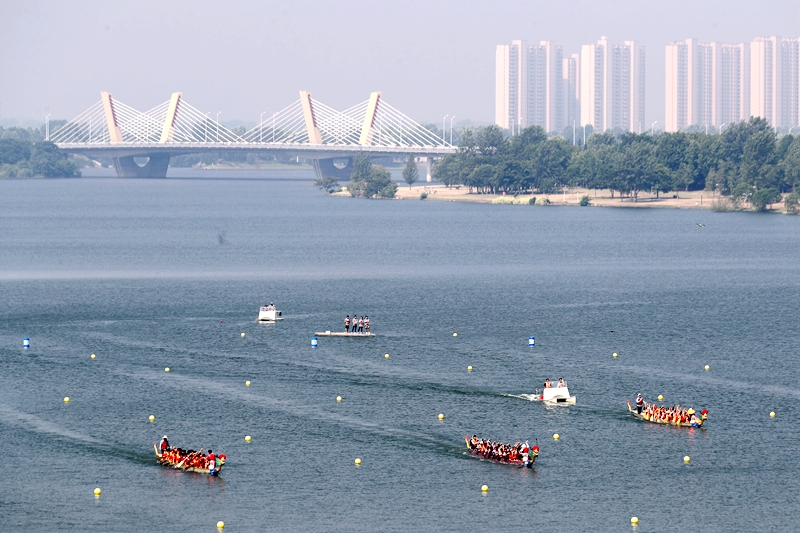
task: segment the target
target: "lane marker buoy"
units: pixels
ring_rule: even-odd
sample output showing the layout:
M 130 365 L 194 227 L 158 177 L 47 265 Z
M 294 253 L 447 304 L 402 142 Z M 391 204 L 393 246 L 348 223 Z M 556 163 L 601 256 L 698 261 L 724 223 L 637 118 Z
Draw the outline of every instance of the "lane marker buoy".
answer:
M 386 360 L 387 359 L 391 358 L 390 357 L 390 356 L 387 352 L 385 355 Z
M 704 369 L 707 371 L 709 371 L 710 367 L 709 365 L 705 365 Z
M 360 458 L 356 458 L 354 462 L 356 466 L 361 465 L 362 462 Z
M 658 398 L 659 401 L 663 401 L 664 397 L 663 395 L 659 395 Z
M 453 334 L 454 337 L 457 337 L 458 335 L 455 331 Z
M 617 358 L 618 356 L 619 355 L 615 352 L 614 354 L 613 352 L 613 358 Z
M 341 396 L 337 396 L 336 399 L 337 402 L 341 402 L 342 401 L 342 397 Z
M 637 516 L 636 518 L 635 516 L 631 518 L 631 524 L 635 525 L 638 524 L 639 520 Z
M 102 490 L 98 487 L 99 488 L 95 488 L 93 492 L 96 497 L 99 497 L 101 494 Z
M 774 418 L 776 415 L 774 411 L 772 412 L 770 412 L 769 416 L 772 418 Z
M 557 433 L 556 432 L 553 436 L 554 441 L 555 440 L 559 440 L 560 439 L 560 435 Z
M 251 386 L 251 382 L 249 380 L 245 382 L 245 384 L 247 387 Z
M 246 335 L 243 331 L 241 334 L 241 337 L 245 337 Z
M 65 397 L 64 399 L 64 403 L 68 403 L 70 402 L 70 398 L 69 397 Z
M 252 441 L 251 440 L 251 436 L 250 435 L 246 435 L 245 437 L 245 441 L 248 442 Z
M 150 415 L 149 417 L 149 421 L 152 422 L 155 420 L 155 416 L 154 415 Z
M 444 418 L 444 414 L 439 413 L 441 414 L 438 415 L 438 419 L 441 420 L 445 419 Z
M 468 366 L 467 369 L 467 370 L 471 372 L 473 369 L 473 367 L 472 366 Z
M 488 492 L 489 488 L 488 485 L 483 484 L 481 488 L 481 491 L 485 493 Z
M 686 456 L 684 456 L 683 460 L 685 463 L 689 463 L 691 459 L 690 458 L 688 455 Z
M 224 529 L 225 525 L 223 521 L 218 521 L 216 525 L 217 528 L 220 529 Z
M 91 359 L 95 359 L 96 357 L 96 355 L 95 354 L 91 354 Z
M 170 368 L 169 367 L 165 367 L 165 372 L 170 372 Z

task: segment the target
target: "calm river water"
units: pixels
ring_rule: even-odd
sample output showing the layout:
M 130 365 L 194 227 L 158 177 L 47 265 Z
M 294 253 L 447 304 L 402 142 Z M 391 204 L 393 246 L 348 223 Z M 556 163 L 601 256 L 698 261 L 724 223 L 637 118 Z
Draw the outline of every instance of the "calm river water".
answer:
M 403 532 L 430 531 L 665 532 L 798 531 L 800 384 L 800 217 L 698 211 L 477 205 L 412 201 L 372 201 L 326 197 L 311 187 L 309 171 L 221 172 L 183 170 L 164 180 L 83 179 L 0 181 L 0 437 L 4 464 L 0 495 L 1 531 L 214 532 L 220 519 L 228 532 Z M 638 394 L 710 410 L 706 429 L 691 430 L 651 425 L 628 418 L 625 400 Z M 537 440 L 542 452 L 533 471 L 479 461 L 465 453 L 463 435 L 473 433 L 503 441 Z M 165 433 L 173 445 L 225 452 L 229 461 L 219 478 L 173 471 L 157 465 L 151 445 Z M 345 314 L 369 314 L 376 339 L 321 338 L 315 350 L 309 344 L 314 331 L 340 329 Z M 578 405 L 550 408 L 524 399 L 547 378 L 566 378 Z M 272 300 L 287 318 L 277 325 L 255 324 L 258 306 Z

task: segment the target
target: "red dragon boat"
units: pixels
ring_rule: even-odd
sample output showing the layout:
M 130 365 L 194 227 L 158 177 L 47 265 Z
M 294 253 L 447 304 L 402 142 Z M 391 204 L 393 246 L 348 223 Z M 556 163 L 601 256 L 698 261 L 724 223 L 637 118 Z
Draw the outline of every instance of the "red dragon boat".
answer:
M 226 456 L 223 454 L 217 455 L 212 469 L 203 451 L 181 453 L 178 449 L 173 448 L 163 453 L 159 452 L 158 445 L 154 442 L 154 448 L 159 464 L 184 471 L 206 474 L 213 476 L 219 475 L 226 461 Z
M 518 460 L 499 457 L 489 450 L 482 451 L 479 443 L 477 446 L 473 444 L 468 436 L 465 436 L 465 443 L 471 455 L 493 462 L 523 467 L 532 468 L 539 454 L 539 449 L 538 445 L 533 446 L 530 450 L 527 461 L 520 459 Z M 518 445 L 519 456 L 524 457 L 526 453 L 525 450 L 529 448 L 528 442 Z M 514 446 L 512 445 L 502 445 L 505 446 Z M 480 439 L 478 442 L 482 442 Z

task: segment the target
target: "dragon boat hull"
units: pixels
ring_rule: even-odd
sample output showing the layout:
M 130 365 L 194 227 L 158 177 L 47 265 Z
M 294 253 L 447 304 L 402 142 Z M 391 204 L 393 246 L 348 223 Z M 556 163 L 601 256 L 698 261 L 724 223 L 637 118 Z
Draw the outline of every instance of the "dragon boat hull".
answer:
M 688 427 L 699 428 L 703 426 L 703 424 L 707 418 L 707 414 L 702 414 L 698 419 L 698 423 L 694 424 L 687 422 L 679 422 L 679 423 L 668 421 L 653 420 L 643 414 L 637 413 L 635 409 L 633 409 L 629 400 L 626 400 L 630 415 L 639 420 L 655 424 L 665 425 L 679 427 Z
M 187 466 L 180 463 L 176 463 L 166 458 L 160 453 L 156 444 L 154 442 L 154 448 L 159 464 L 187 472 L 193 472 L 203 474 L 208 474 L 212 476 L 218 476 L 222 469 L 225 463 L 223 461 L 217 470 L 211 471 L 207 468 L 202 468 Z
M 532 468 L 535 462 L 537 455 L 531 455 L 532 459 L 527 464 L 520 460 L 503 460 L 485 456 L 484 454 L 473 448 L 470 442 L 469 437 L 465 436 L 465 443 L 470 454 L 484 460 L 501 464 L 514 465 L 514 466 Z

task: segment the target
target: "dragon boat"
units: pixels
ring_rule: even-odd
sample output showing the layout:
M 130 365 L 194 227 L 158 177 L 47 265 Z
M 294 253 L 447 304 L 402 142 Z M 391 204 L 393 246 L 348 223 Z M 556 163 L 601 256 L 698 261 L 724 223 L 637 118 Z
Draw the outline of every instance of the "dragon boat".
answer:
M 193 472 L 215 476 L 219 475 L 226 461 L 226 457 L 223 453 L 216 457 L 216 469 L 210 470 L 206 464 L 202 467 L 190 464 L 187 460 L 197 457 L 198 452 L 181 456 L 180 459 L 169 456 L 165 453 L 163 454 L 159 452 L 157 444 L 154 443 L 154 450 L 158 459 L 159 464 L 184 471 L 189 472 Z
M 502 464 L 515 465 L 513 466 L 532 468 L 539 453 L 539 447 L 535 445 L 531 449 L 530 457 L 529 461 L 503 459 L 492 456 L 475 448 L 472 444 L 469 437 L 465 436 L 465 442 L 470 454 L 485 460 Z
M 629 412 L 634 418 L 648 422 L 665 425 L 670 425 L 680 427 L 690 427 L 701 428 L 708 417 L 708 409 L 703 409 L 698 416 L 691 407 L 687 412 L 688 418 L 675 416 L 669 417 L 653 417 L 644 409 L 642 413 L 638 413 L 631 405 L 630 400 L 626 400 Z M 659 406 L 655 406 L 665 409 L 665 407 Z

